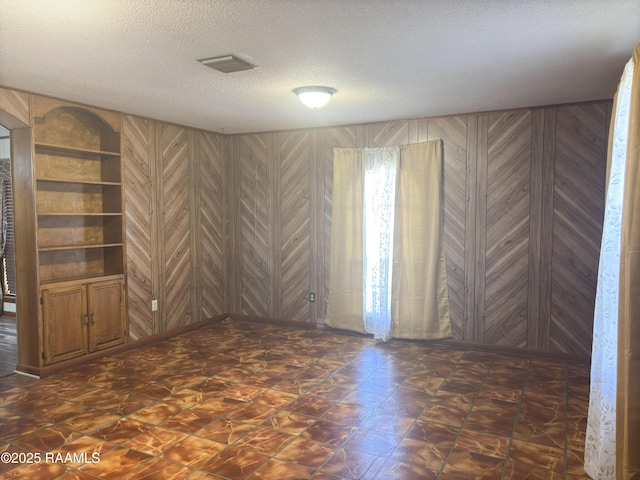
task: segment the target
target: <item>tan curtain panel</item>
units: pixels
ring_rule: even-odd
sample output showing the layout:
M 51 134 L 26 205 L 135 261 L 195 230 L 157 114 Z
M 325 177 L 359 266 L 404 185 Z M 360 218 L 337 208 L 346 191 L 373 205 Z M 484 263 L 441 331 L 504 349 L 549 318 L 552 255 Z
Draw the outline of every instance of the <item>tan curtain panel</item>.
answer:
M 329 289 L 325 324 L 334 328 L 343 329 L 364 333 L 363 308 L 363 205 L 364 183 L 364 155 L 362 149 L 351 149 L 335 148 L 334 153 L 334 162 L 331 241 Z
M 440 140 L 400 146 L 396 190 L 391 306 L 391 337 L 413 339 L 440 339 L 452 336 L 447 287 L 443 233 L 444 216 L 443 169 L 443 144 Z M 363 212 L 364 206 L 365 150 L 336 148 L 334 152 L 334 166 L 329 290 L 325 323 L 335 328 L 365 333 L 364 310 L 363 252 L 364 238 Z
M 631 99 L 629 116 L 630 120 L 627 151 L 627 164 L 622 216 L 621 261 L 618 336 L 618 368 L 616 422 L 616 465 L 617 477 L 626 480 L 640 480 L 640 241 L 640 44 L 634 50 L 633 57 L 635 66 L 632 84 Z
M 398 186 L 395 219 L 394 255 L 392 289 L 391 337 L 413 339 L 440 339 L 452 336 L 447 287 L 444 244 L 443 146 L 442 139 L 428 142 L 401 146 L 398 173 Z

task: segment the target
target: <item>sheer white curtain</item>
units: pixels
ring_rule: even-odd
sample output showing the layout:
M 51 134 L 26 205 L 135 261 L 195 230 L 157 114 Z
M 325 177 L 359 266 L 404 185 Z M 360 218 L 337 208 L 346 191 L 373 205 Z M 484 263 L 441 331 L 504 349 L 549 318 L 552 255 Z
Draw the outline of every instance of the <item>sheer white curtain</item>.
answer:
M 585 472 L 595 480 L 616 479 L 616 401 L 619 303 L 622 220 L 622 209 L 624 194 L 624 183 L 627 158 L 627 139 L 629 128 L 629 111 L 634 63 L 632 58 L 625 67 L 616 97 L 613 127 L 610 164 L 605 207 L 605 214 L 598 275 L 594 321 L 589 409 L 585 445 Z
M 364 202 L 364 226 L 363 230 L 364 258 L 364 311 L 365 331 L 373 335 L 376 340 L 388 341 L 391 325 L 391 296 L 393 253 L 394 219 L 396 191 L 396 176 L 398 156 L 398 148 L 369 148 L 364 150 L 365 160 Z

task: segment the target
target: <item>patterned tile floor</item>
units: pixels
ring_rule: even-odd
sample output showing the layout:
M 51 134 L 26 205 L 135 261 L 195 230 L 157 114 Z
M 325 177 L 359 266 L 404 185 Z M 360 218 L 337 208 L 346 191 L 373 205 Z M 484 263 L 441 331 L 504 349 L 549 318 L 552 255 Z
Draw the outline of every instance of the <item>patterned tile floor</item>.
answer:
M 392 341 L 381 345 L 366 337 L 229 321 L 157 344 L 111 357 L 39 381 L 15 375 L 0 379 L 0 477 L 7 479 L 249 479 L 253 480 L 428 479 L 584 479 L 582 459 L 588 392 L 588 367 L 563 362 L 454 349 L 414 342 Z

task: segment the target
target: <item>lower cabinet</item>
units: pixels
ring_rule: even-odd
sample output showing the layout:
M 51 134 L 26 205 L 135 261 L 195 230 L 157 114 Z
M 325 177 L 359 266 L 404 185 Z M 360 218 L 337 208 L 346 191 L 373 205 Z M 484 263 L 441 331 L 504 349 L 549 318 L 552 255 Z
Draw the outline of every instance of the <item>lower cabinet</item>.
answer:
M 124 280 L 122 276 L 116 276 L 108 279 L 102 278 L 89 281 L 66 282 L 47 284 L 41 288 L 41 304 L 43 324 L 44 356 L 45 366 L 124 343 L 126 338 L 126 324 L 124 298 Z

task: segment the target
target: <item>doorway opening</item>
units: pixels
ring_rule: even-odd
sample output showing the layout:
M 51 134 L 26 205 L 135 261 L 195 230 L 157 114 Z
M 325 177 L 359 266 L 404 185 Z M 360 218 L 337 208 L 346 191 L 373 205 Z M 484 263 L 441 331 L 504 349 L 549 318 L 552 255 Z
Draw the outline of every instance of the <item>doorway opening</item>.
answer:
M 0 377 L 13 373 L 18 362 L 17 343 L 17 324 L 15 296 L 16 291 L 15 276 L 15 265 L 13 231 L 13 212 L 11 172 L 11 131 L 0 124 L 0 294 Z

